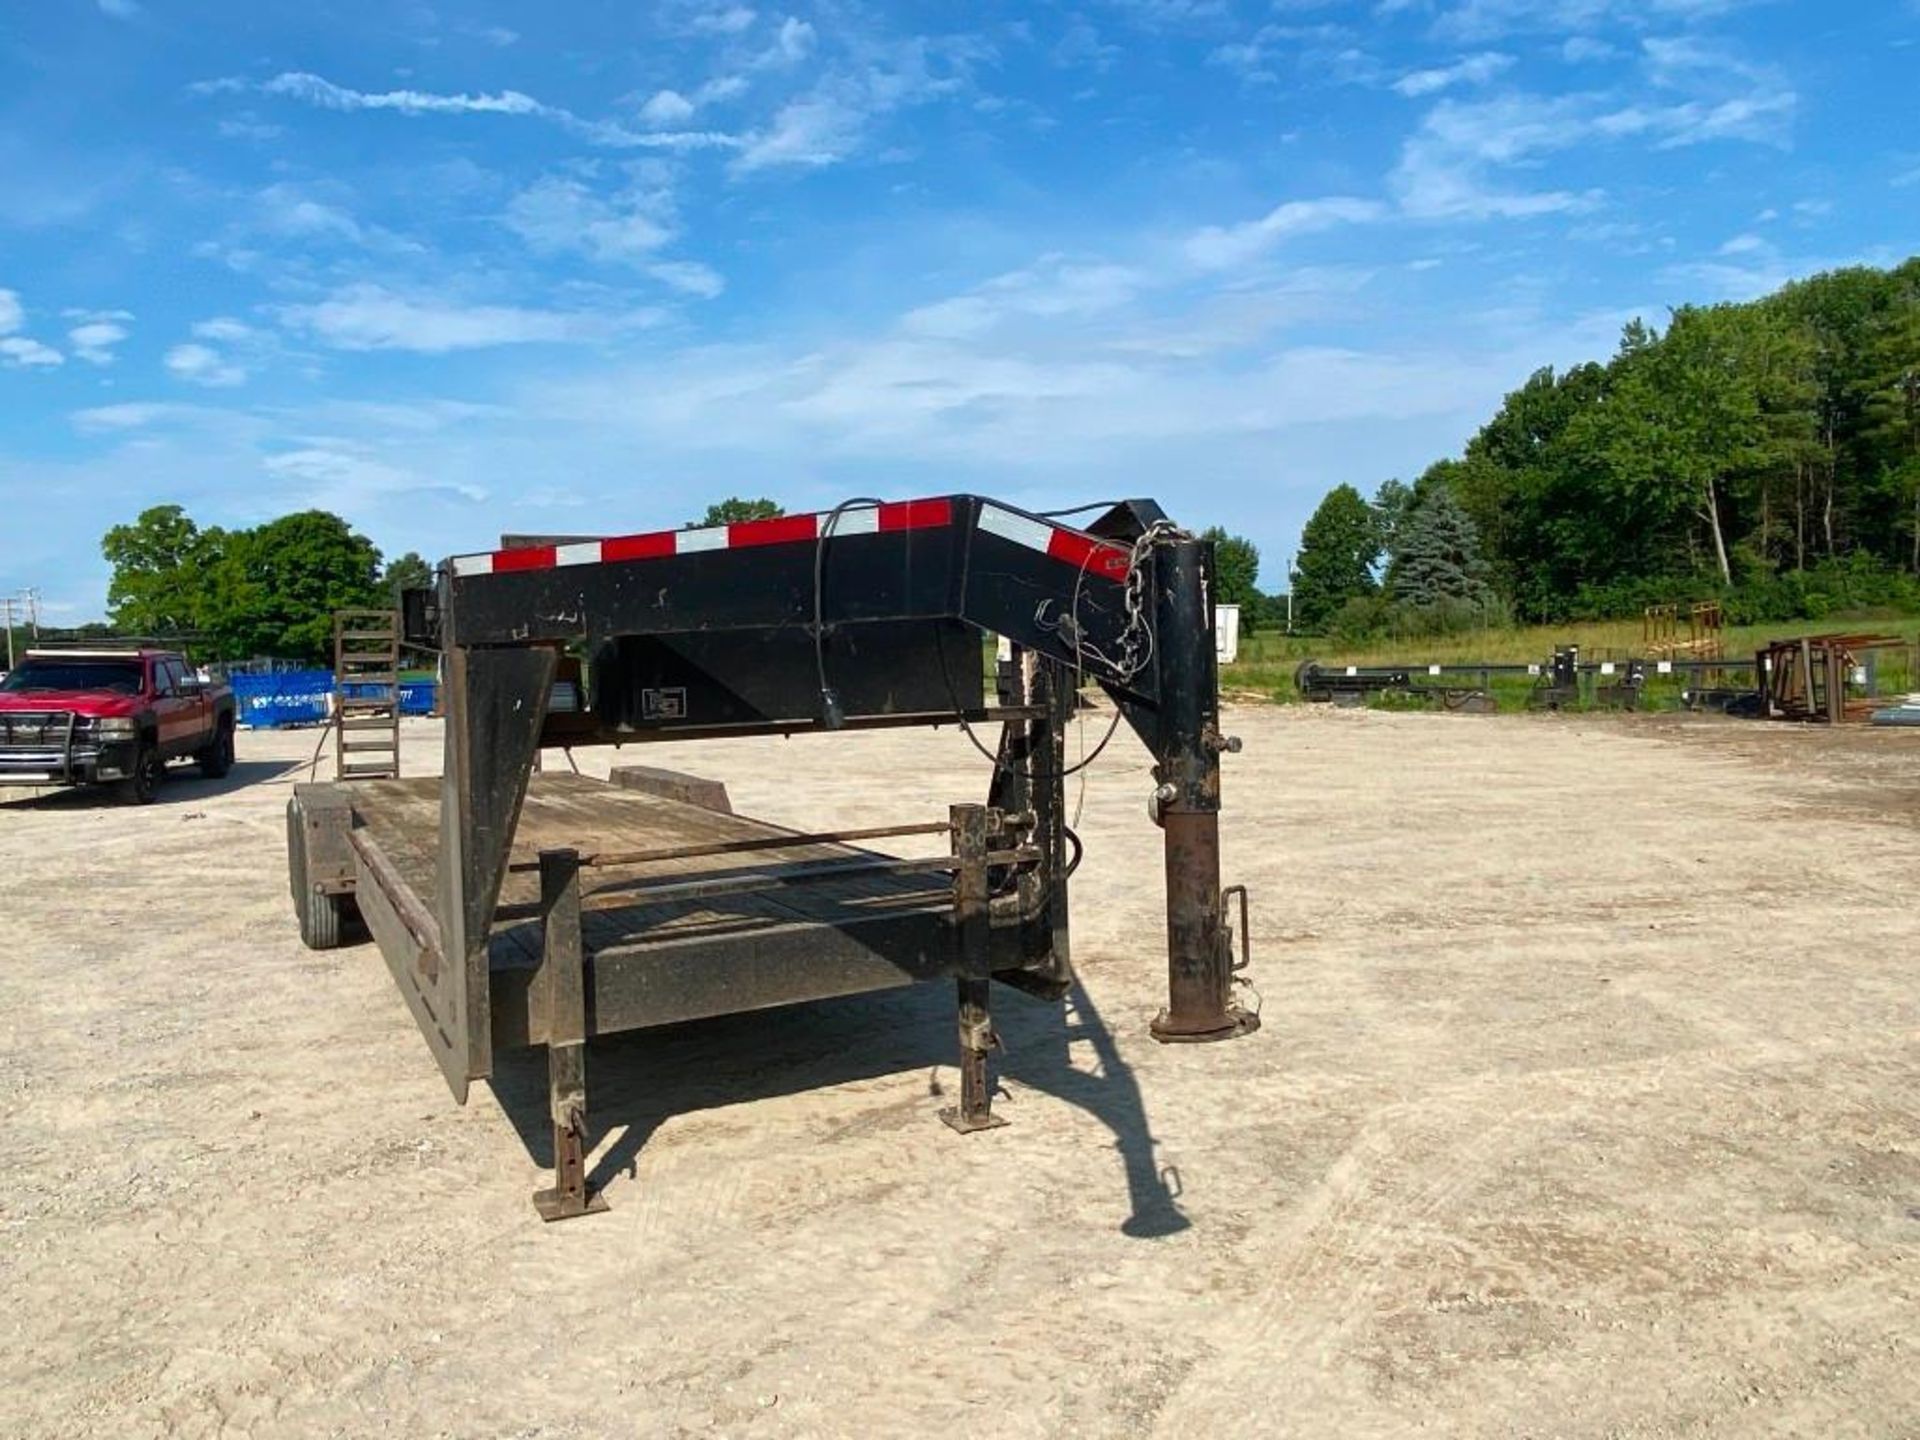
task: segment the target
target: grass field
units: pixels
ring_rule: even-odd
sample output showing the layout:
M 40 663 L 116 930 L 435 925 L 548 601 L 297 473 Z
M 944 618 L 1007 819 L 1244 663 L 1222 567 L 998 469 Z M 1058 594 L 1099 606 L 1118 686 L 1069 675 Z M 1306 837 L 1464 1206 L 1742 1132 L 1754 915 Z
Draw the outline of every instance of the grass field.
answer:
M 1577 644 L 1586 660 L 1652 659 L 1639 620 L 1484 630 L 1453 635 L 1344 645 L 1333 639 L 1266 632 L 1242 636 L 1238 662 L 1221 669 L 1222 690 L 1284 701 L 1297 700 L 1293 674 L 1303 660 L 1314 659 L 1326 665 L 1545 663 L 1558 645 Z M 1729 659 L 1750 658 L 1759 647 L 1775 639 L 1833 632 L 1868 632 L 1898 635 L 1909 643 L 1906 648 L 1879 651 L 1876 658 L 1878 693 L 1894 697 L 1920 687 L 1914 676 L 1913 646 L 1920 643 L 1920 617 L 1869 613 L 1811 621 L 1728 628 L 1723 635 L 1723 652 Z M 1649 675 L 1643 697 L 1648 708 L 1677 708 L 1684 679 Z M 1491 687 L 1504 708 L 1521 703 L 1531 681 L 1496 679 Z M 1743 674 L 1728 683 L 1745 683 Z M 1471 683 L 1464 679 L 1450 679 L 1448 683 Z

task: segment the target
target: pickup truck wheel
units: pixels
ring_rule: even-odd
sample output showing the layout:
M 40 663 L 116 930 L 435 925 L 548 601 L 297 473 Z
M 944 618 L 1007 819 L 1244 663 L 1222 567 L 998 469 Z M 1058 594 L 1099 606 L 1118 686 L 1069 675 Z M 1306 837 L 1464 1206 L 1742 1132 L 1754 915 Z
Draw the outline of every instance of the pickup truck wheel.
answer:
M 212 742 L 196 753 L 195 758 L 202 775 L 210 779 L 221 779 L 229 773 L 234 763 L 234 729 L 231 721 L 223 716 L 217 723 L 216 734 Z
M 152 803 L 156 796 L 158 788 L 164 777 L 164 759 L 158 747 L 149 742 L 142 742 L 136 754 L 129 776 L 119 783 L 119 797 L 126 803 L 141 805 Z

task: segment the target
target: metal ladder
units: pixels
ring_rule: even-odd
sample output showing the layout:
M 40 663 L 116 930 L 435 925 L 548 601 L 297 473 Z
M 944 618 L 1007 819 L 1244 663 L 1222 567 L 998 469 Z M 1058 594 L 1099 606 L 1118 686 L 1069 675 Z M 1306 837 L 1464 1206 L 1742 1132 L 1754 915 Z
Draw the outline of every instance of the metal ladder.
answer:
M 385 609 L 342 609 L 334 614 L 336 780 L 397 778 L 400 773 L 399 736 L 400 696 L 399 671 L 399 612 Z

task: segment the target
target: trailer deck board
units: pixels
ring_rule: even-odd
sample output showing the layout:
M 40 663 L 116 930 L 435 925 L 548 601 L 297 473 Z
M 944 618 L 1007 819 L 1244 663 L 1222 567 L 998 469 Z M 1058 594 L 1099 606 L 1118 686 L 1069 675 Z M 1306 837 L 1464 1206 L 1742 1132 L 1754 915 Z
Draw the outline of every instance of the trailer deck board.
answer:
M 587 870 L 583 874 L 583 920 L 586 943 L 593 952 L 668 941 L 735 938 L 792 925 L 836 925 L 914 910 L 946 909 L 951 903 L 951 886 L 941 877 L 874 875 L 840 877 L 717 899 L 647 904 L 637 896 L 647 883 L 755 872 L 773 863 L 789 865 L 877 858 L 878 852 L 844 844 L 789 847 L 758 863 L 753 856 L 702 857 Z M 512 847 L 512 864 L 532 863 L 542 849 L 572 847 L 584 853 L 659 849 L 745 840 L 795 833 L 783 827 L 573 775 L 545 773 L 532 775 Z M 355 817 L 417 895 L 433 897 L 440 808 L 439 780 L 425 776 L 355 786 Z M 530 969 L 538 964 L 541 931 L 537 919 L 497 919 L 490 940 L 491 969 Z M 510 869 L 501 889 L 501 907 L 533 905 L 540 899 L 538 875 Z

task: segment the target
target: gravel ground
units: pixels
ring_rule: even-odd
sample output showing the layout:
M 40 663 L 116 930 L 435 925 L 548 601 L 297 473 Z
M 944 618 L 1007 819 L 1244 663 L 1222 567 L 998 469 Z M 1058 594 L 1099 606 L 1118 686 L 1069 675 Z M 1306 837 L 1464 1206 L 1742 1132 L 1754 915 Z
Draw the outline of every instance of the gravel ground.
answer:
M 0 1431 L 7 1436 L 1388 1436 L 1914 1435 L 1920 1428 L 1914 1333 L 1920 1265 L 1920 1035 L 1912 967 L 1920 919 L 1898 890 L 1920 861 L 1914 735 L 1665 721 L 1240 709 L 1229 716 L 1247 751 L 1228 763 L 1227 878 L 1251 884 L 1262 1030 L 1232 1045 L 1159 1048 L 1144 1033 L 1163 989 L 1158 835 L 1146 819 L 1147 757 L 1123 739 L 1089 772 L 1073 910 L 1081 986 L 1065 1009 L 1000 992 L 1004 1130 L 956 1138 L 934 1118 L 954 1087 L 950 993 L 935 987 L 596 1041 L 589 1061 L 605 1216 L 547 1228 L 532 1214 L 545 1079 L 539 1053 L 511 1058 L 457 1110 L 373 948 L 305 952 L 287 902 L 281 812 L 314 732 L 245 734 L 229 781 L 176 780 L 139 810 L 81 794 L 0 803 Z M 742 812 L 806 826 L 922 819 L 984 792 L 983 763 L 947 731 L 665 747 L 642 758 L 727 779 Z M 436 726 L 407 727 L 408 766 L 437 763 Z

